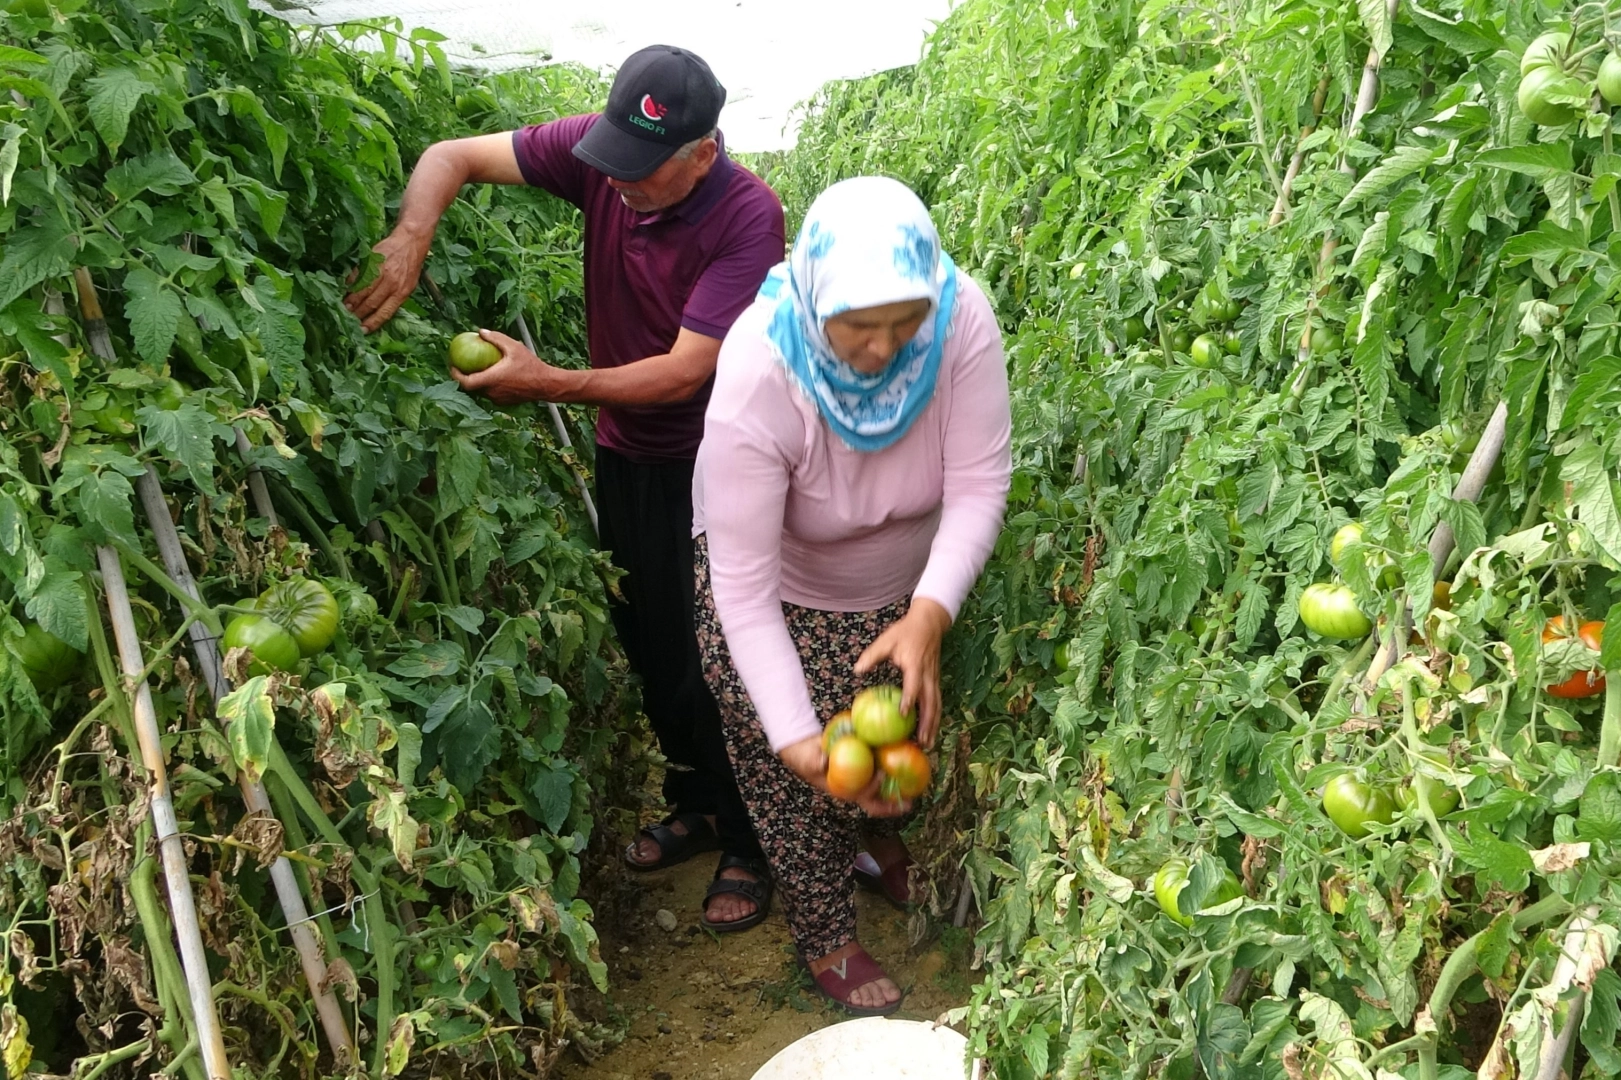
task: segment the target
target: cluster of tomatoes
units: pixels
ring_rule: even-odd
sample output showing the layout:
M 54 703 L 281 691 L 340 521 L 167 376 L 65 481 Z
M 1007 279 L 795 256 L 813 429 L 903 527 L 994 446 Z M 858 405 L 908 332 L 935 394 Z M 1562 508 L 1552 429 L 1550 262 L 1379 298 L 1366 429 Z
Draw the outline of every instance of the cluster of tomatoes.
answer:
M 243 648 L 250 652 L 249 674 L 267 674 L 272 671 L 291 671 L 301 660 L 325 650 L 335 638 L 339 620 L 339 606 L 333 594 L 320 582 L 300 576 L 274 584 L 259 595 L 235 606 L 251 608 L 253 612 L 236 615 L 225 628 L 224 643 L 226 649 Z
M 1557 126 L 1572 123 L 1584 112 L 1595 91 L 1609 105 L 1621 104 L 1621 53 L 1611 51 L 1599 62 L 1595 54 L 1602 46 L 1577 49 L 1571 31 L 1555 30 L 1540 35 L 1528 46 L 1521 59 L 1517 101 L 1522 114 L 1538 125 Z
M 916 726 L 915 712 L 900 710 L 901 690 L 893 685 L 877 685 L 858 692 L 849 709 L 836 714 L 824 727 L 822 741 L 827 760 L 826 782 L 830 793 L 841 799 L 854 800 L 869 786 L 875 774 L 880 775 L 880 796 L 892 802 L 914 799 L 928 790 L 931 774 L 928 758 L 911 736 Z

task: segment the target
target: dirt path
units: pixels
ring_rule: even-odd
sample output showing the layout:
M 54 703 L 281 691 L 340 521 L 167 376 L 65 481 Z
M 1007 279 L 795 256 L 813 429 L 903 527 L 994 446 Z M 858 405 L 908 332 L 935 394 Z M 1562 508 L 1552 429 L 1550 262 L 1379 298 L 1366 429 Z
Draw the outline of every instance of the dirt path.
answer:
M 808 1033 L 846 1018 L 846 1014 L 825 1002 L 796 963 L 779 899 L 766 923 L 744 933 L 713 937 L 696 923 L 700 900 L 712 874 L 715 855 L 705 855 L 666 871 L 632 877 L 618 919 L 597 925 L 612 984 L 612 1003 L 630 1023 L 626 1040 L 588 1065 L 569 1054 L 554 1075 L 565 1080 L 748 1080 L 776 1052 Z M 966 968 L 967 934 L 958 934 L 914 950 L 908 948 L 907 917 L 876 896 L 858 893 L 859 930 L 863 944 L 908 992 L 900 1017 L 929 1020 L 969 999 L 972 975 Z M 661 930 L 656 919 L 661 908 L 677 917 L 674 931 Z

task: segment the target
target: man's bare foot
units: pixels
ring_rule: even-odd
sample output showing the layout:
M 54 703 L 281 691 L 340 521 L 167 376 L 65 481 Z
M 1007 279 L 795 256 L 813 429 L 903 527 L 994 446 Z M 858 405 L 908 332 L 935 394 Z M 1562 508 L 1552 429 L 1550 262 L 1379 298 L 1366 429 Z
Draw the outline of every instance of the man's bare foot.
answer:
M 882 976 L 859 986 L 850 993 L 845 1004 L 862 1009 L 874 1009 L 881 1008 L 899 1001 L 902 995 L 899 986 L 887 976 Z M 841 948 L 818 959 L 809 961 L 807 965 L 813 977 L 829 970 L 842 975 L 843 962 L 863 951 L 858 941 L 851 941 Z

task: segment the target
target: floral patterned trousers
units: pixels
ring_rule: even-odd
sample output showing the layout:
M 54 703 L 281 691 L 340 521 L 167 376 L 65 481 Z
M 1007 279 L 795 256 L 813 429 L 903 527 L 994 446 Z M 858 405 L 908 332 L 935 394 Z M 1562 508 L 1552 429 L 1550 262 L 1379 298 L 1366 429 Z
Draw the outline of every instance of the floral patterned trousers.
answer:
M 723 731 L 737 781 L 785 906 L 790 929 L 802 957 L 809 960 L 829 954 L 856 938 L 853 865 L 861 832 L 895 835 L 899 819 L 868 818 L 856 805 L 837 800 L 811 786 L 786 767 L 771 748 L 726 645 L 713 601 L 706 540 L 700 535 L 695 546 L 697 636 L 706 680 L 721 712 Z M 832 612 L 782 604 L 789 631 L 798 649 L 816 714 L 822 723 L 846 707 L 860 688 L 897 678 L 880 670 L 858 677 L 852 668 L 859 654 L 908 610 L 908 599 L 868 612 Z

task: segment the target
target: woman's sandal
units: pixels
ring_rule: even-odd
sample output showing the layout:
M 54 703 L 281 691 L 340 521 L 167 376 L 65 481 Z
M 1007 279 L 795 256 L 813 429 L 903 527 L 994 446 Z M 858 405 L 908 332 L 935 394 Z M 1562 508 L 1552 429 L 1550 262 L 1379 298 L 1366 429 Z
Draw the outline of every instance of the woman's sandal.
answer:
M 875 859 L 867 852 L 859 852 L 852 869 L 858 885 L 883 896 L 895 907 L 903 911 L 909 910 L 923 898 L 910 890 L 910 869 L 915 864 L 909 855 L 887 868 L 880 869 Z
M 887 1016 L 899 1010 L 904 1000 L 904 990 L 901 998 L 882 1006 L 858 1006 L 850 1003 L 850 999 L 856 990 L 869 983 L 890 977 L 862 946 L 858 945 L 856 951 L 837 964 L 819 973 L 812 973 L 813 980 L 818 990 L 853 1016 L 860 1017 Z
M 761 923 L 768 915 L 773 886 L 767 862 L 762 858 L 753 859 L 724 854 L 718 864 L 715 875 L 704 897 L 700 921 L 705 928 L 716 933 L 728 933 L 746 930 Z M 716 896 L 735 893 L 753 901 L 756 907 L 754 912 L 739 919 L 728 921 L 712 921 L 707 917 L 708 902 Z M 755 875 L 755 880 L 721 877 L 722 872 L 731 868 L 741 868 Z
M 717 849 L 719 842 L 715 830 L 703 815 L 696 813 L 671 813 L 659 823 L 641 828 L 636 839 L 624 849 L 623 860 L 630 869 L 640 872 L 649 872 L 680 864 L 698 854 Z M 660 857 L 652 863 L 638 862 L 634 857 L 642 837 L 650 838 L 660 850 Z M 669 827 L 672 822 L 679 822 L 685 826 L 686 832 L 680 834 Z

